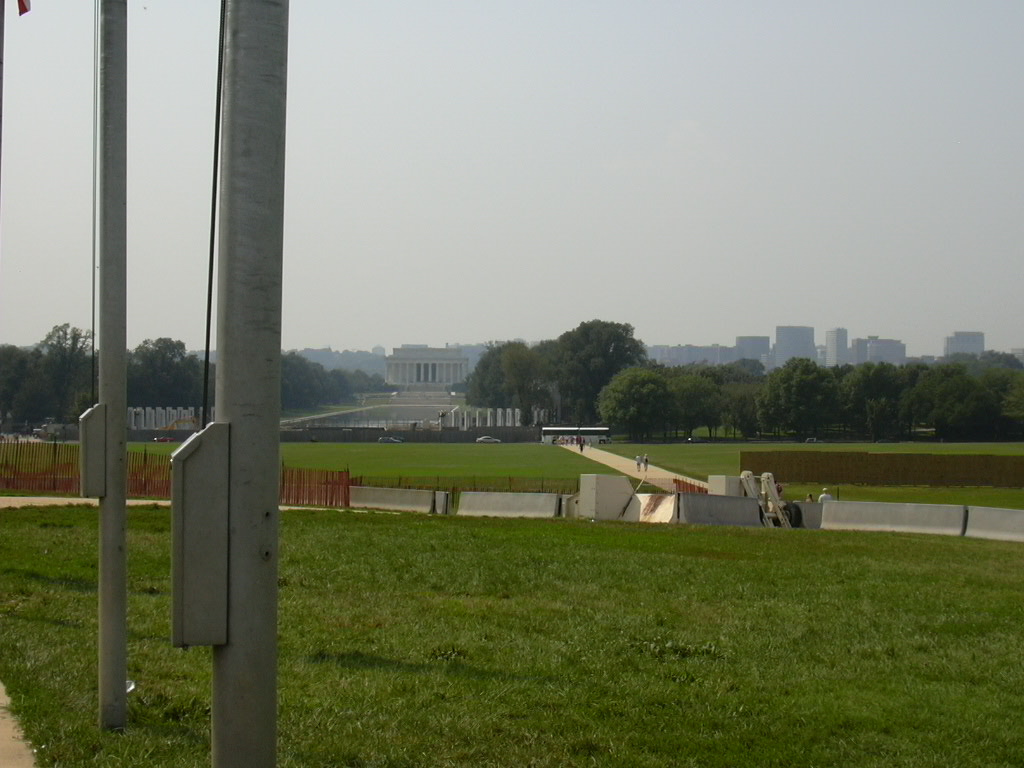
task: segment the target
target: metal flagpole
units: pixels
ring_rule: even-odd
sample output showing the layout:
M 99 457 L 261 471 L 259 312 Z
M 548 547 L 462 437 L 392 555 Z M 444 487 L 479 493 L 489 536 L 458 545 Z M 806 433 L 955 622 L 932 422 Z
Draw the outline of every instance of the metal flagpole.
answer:
M 95 193 L 97 201 L 96 235 L 99 252 L 99 403 L 81 416 L 82 495 L 99 497 L 100 516 L 98 677 L 99 693 L 99 727 L 106 729 L 123 729 L 126 719 L 126 554 L 125 550 L 126 494 L 126 172 L 127 116 L 127 0 L 100 0 L 98 80 L 99 118 L 95 127 L 100 157 Z
M 2 134 L 3 112 L 3 74 L 4 52 L 5 19 L 6 15 L 5 0 L 0 0 L 0 159 L 2 159 Z M 0 179 L 2 179 L 2 174 L 0 174 Z
M 217 422 L 229 422 L 227 642 L 213 648 L 212 751 L 214 768 L 259 768 L 276 765 L 277 673 L 277 591 L 281 313 L 288 0 L 227 0 L 217 319 L 217 360 L 215 398 Z

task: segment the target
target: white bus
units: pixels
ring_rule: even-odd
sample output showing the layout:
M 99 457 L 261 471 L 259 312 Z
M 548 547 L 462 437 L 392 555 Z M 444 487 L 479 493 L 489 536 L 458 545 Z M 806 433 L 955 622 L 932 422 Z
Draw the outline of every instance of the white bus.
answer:
M 548 444 L 555 444 L 561 441 L 568 443 L 576 442 L 577 437 L 581 437 L 589 444 L 611 443 L 611 432 L 609 427 L 544 426 L 541 430 L 541 442 Z

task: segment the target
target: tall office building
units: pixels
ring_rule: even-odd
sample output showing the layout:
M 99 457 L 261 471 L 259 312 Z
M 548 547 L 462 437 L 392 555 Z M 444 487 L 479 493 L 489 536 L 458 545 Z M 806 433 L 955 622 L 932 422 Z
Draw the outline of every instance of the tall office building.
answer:
M 945 338 L 944 351 L 944 356 L 948 357 L 955 354 L 966 354 L 979 355 L 985 351 L 984 332 L 973 332 L 955 331 L 953 335 Z
M 843 328 L 834 328 L 826 332 L 825 357 L 825 367 L 834 367 L 845 364 L 848 359 L 848 336 L 847 329 Z
M 803 326 L 777 326 L 774 353 L 774 365 L 778 367 L 784 365 L 790 358 L 806 358 L 816 362 L 817 354 L 814 339 L 814 328 Z
M 740 336 L 735 338 L 735 359 L 739 360 L 744 359 L 754 360 L 762 362 L 770 355 L 771 349 L 770 337 L 766 336 Z
M 853 340 L 850 347 L 850 362 L 855 365 L 868 362 L 877 363 L 884 362 L 899 366 L 906 364 L 906 348 L 904 343 L 898 340 L 890 339 L 883 339 L 876 336 L 870 336 L 865 339 L 859 338 Z

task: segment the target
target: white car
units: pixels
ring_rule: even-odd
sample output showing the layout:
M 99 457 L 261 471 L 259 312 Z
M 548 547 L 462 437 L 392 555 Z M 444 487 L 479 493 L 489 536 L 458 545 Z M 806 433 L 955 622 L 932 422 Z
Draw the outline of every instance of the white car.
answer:
M 480 443 L 501 443 L 500 439 L 490 436 L 484 436 L 477 438 L 475 442 Z

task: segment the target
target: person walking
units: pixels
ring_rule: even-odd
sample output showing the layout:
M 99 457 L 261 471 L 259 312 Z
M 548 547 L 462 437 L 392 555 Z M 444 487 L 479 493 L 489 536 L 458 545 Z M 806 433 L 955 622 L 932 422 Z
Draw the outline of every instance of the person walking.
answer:
M 642 466 L 642 458 L 639 454 L 635 458 L 636 468 L 638 472 L 641 470 Z
M 643 467 L 643 471 L 646 473 L 649 467 L 649 460 L 647 454 L 644 454 L 642 459 Z

